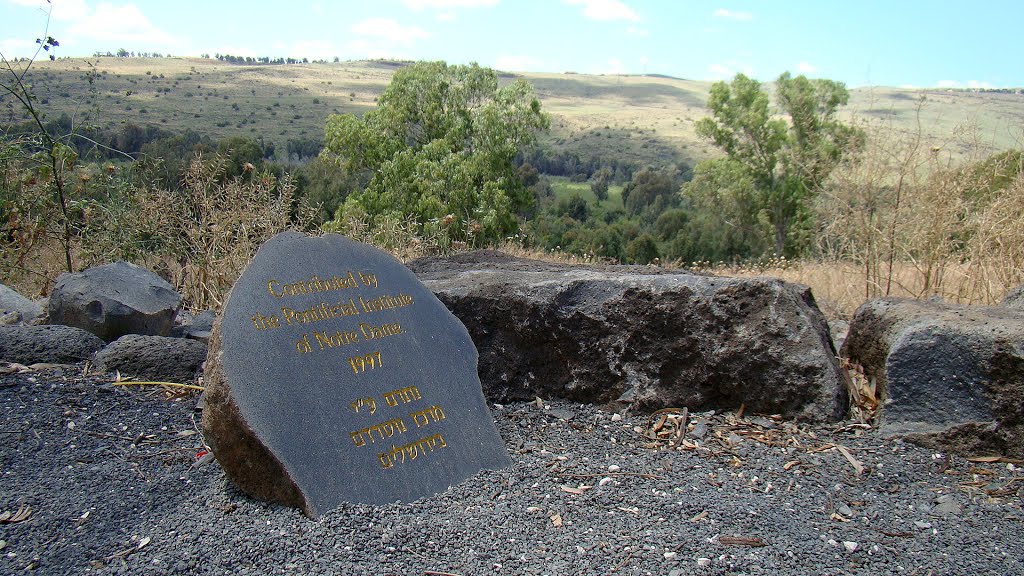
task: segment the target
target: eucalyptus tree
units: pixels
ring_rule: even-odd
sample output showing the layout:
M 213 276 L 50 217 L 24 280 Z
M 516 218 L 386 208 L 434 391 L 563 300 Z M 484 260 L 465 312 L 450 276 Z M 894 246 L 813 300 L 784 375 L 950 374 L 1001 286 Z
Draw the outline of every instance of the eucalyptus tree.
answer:
M 420 62 L 400 68 L 379 100 L 379 106 L 361 117 L 349 114 L 330 116 L 325 129 L 325 155 L 338 161 L 353 178 L 354 185 L 336 214 L 335 223 L 345 222 L 347 215 L 366 219 L 371 226 L 386 220 L 413 220 L 422 232 L 441 232 L 453 239 L 479 244 L 504 237 L 518 230 L 518 217 L 532 209 L 533 197 L 519 176 L 515 160 L 518 153 L 536 142 L 537 135 L 550 124 L 530 84 L 519 79 L 500 87 L 496 72 L 475 64 L 450 66 L 443 62 Z

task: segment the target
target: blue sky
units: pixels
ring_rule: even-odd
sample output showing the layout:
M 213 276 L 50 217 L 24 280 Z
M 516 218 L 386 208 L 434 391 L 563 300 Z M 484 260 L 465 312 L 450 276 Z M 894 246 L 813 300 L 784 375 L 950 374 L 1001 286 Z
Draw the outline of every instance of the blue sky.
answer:
M 181 56 L 221 53 L 255 56 L 339 59 L 394 58 L 480 64 L 511 71 L 603 73 L 657 73 L 699 80 L 729 79 L 738 71 L 762 80 L 772 80 L 784 71 L 843 81 L 851 87 L 870 85 L 932 87 L 1024 87 L 1024 44 L 1019 39 L 1024 5 L 1021 0 L 813 0 L 659 0 L 371 0 L 355 1 L 301 0 L 283 1 L 185 0 L 53 0 L 49 34 L 60 40 L 59 56 L 88 56 L 97 51 L 161 52 Z M 0 0 L 0 51 L 7 57 L 29 55 L 46 22 L 44 0 Z

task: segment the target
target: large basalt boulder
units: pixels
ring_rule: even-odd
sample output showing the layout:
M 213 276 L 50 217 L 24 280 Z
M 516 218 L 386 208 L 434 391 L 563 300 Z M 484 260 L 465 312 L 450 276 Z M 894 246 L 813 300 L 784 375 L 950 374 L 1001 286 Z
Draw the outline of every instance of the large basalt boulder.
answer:
M 148 270 L 126 262 L 117 262 L 88 269 L 80 273 L 60 275 L 49 301 L 49 314 L 51 323 L 78 327 L 89 331 L 109 342 L 127 334 L 168 336 L 171 332 L 182 298 L 170 284 Z
M 970 455 L 991 452 L 1024 456 L 1024 311 L 1003 307 L 964 306 L 928 301 L 888 298 L 866 302 L 856 311 L 842 351 L 851 361 L 862 366 L 867 377 L 875 381 L 878 394 L 883 401 L 879 424 L 884 433 L 899 435 L 931 447 Z
M 37 326 L 0 326 L 0 360 L 27 365 L 38 363 L 75 363 L 91 359 L 95 353 L 103 347 L 105 343 L 92 333 L 78 328 L 56 325 L 39 325 Z
M 17 323 L 30 324 L 43 315 L 43 309 L 36 303 L 5 285 L 0 284 L 0 316 L 10 319 L 1 323 L 6 324 L 13 324 Z
M 99 370 L 118 373 L 151 380 L 182 382 L 194 380 L 201 371 L 207 356 L 207 347 L 204 343 L 191 339 L 154 336 L 126 335 L 109 344 L 95 355 L 95 364 Z
M 848 403 L 844 374 L 839 366 L 825 320 L 807 287 L 768 278 L 726 278 L 640 267 L 613 266 L 593 267 L 569 266 L 515 258 L 493 251 L 481 251 L 448 258 L 426 258 L 407 265 L 466 325 L 480 353 L 479 370 L 486 397 L 501 402 L 551 396 L 642 411 L 683 406 L 695 410 L 740 408 L 810 421 L 835 421 L 846 415 Z

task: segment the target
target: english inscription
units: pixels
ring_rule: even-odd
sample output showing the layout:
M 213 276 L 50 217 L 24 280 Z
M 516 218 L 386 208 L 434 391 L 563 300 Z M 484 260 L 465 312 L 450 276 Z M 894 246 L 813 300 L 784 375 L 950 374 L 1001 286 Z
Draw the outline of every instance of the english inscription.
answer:
M 203 420 L 214 451 L 229 476 L 251 495 L 298 504 L 314 517 L 344 501 L 375 503 L 412 500 L 438 492 L 482 469 L 508 466 L 508 456 L 489 415 L 476 372 L 477 353 L 464 327 L 409 270 L 388 254 L 333 234 L 314 239 L 297 233 L 282 233 L 263 246 L 232 289 L 211 343 L 207 409 Z M 248 445 L 227 436 L 240 429 L 251 430 L 268 463 L 264 472 L 273 476 L 275 466 L 282 468 L 285 478 L 272 487 L 262 486 L 252 469 L 259 458 L 234 453 L 227 447 Z M 226 421 L 232 412 L 245 426 Z

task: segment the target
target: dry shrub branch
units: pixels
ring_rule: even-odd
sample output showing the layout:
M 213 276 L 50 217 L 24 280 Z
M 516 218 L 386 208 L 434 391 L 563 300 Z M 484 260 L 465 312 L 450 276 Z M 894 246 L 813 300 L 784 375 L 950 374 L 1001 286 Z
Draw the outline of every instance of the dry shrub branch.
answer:
M 308 230 L 312 225 L 314 213 L 309 207 L 295 202 L 293 185 L 288 177 L 279 180 L 271 174 L 247 173 L 235 178 L 225 178 L 225 160 L 217 157 L 208 161 L 197 157 L 186 170 L 184 189 L 178 192 L 142 187 L 132 191 L 122 210 L 112 216 L 114 226 L 108 228 L 107 234 L 96 233 L 98 246 L 106 245 L 110 256 L 129 259 L 148 267 L 169 279 L 183 295 L 188 306 L 195 309 L 215 308 L 220 306 L 229 289 L 261 244 L 274 235 L 288 229 Z
M 822 265 L 837 267 L 849 264 L 858 268 L 863 299 L 894 295 L 920 298 L 939 296 L 950 301 L 977 304 L 992 304 L 1022 279 L 1024 231 L 1021 224 L 1021 154 L 1015 151 L 986 157 L 988 150 L 972 127 L 961 128 L 944 143 L 923 142 L 920 123 L 916 132 L 900 132 L 887 125 L 866 125 L 869 136 L 866 145 L 835 171 L 819 198 L 817 209 L 822 226 L 818 238 Z

